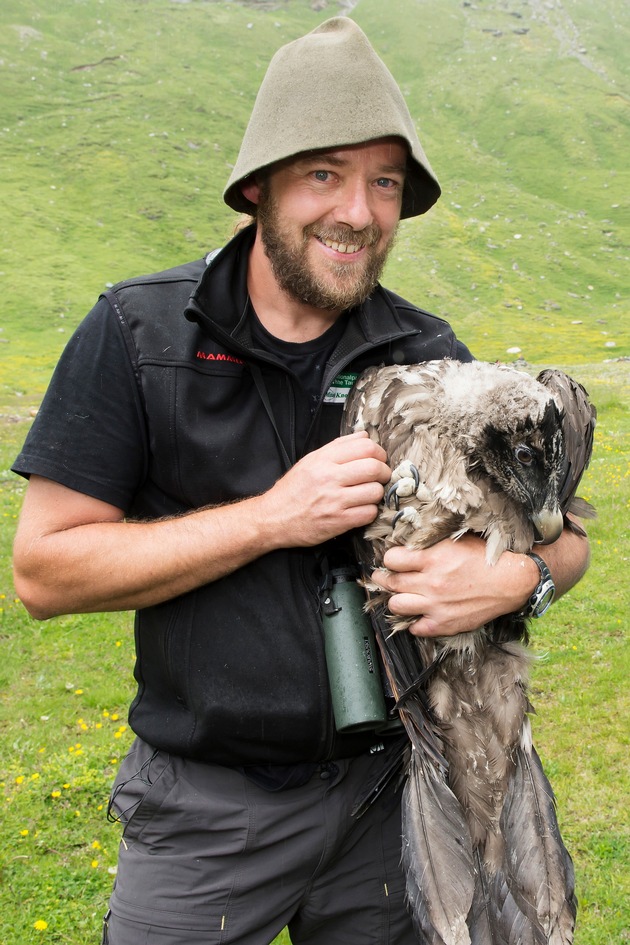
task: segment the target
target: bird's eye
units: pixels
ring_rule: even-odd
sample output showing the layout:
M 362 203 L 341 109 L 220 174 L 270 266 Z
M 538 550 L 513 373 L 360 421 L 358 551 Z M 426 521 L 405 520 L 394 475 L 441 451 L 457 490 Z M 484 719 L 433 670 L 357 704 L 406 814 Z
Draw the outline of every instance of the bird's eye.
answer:
M 532 464 L 534 458 L 532 450 L 528 447 L 520 445 L 515 448 L 514 454 L 517 460 L 522 466 L 528 466 Z

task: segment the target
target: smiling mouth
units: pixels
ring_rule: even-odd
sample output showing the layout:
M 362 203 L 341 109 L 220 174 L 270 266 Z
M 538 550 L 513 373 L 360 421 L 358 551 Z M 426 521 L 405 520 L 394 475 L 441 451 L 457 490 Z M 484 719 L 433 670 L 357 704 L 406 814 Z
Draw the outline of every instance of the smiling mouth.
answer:
M 363 249 L 365 244 L 345 243 L 327 239 L 320 236 L 316 238 L 325 246 L 335 251 L 345 254 L 353 254 L 358 252 Z

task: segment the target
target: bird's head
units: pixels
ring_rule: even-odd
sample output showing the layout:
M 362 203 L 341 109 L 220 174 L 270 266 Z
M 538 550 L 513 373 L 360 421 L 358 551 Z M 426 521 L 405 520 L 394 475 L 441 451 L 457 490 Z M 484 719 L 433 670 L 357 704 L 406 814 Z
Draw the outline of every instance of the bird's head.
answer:
M 494 485 L 522 507 L 534 530 L 534 541 L 548 545 L 559 537 L 563 528 L 563 517 L 559 503 L 559 488 L 564 472 L 564 447 L 560 412 L 552 397 L 548 397 L 543 404 L 531 404 L 531 410 L 508 411 L 492 410 L 493 418 L 485 426 L 472 456 L 471 470 L 484 470 Z

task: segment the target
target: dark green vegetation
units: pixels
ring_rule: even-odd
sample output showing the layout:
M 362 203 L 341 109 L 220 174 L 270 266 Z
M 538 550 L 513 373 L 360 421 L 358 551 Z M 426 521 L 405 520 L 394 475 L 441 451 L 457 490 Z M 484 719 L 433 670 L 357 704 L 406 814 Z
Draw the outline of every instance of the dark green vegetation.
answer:
M 118 831 L 104 820 L 108 786 L 131 736 L 124 719 L 131 692 L 132 644 L 129 615 L 61 618 L 42 625 L 28 619 L 11 585 L 10 548 L 23 485 L 8 472 L 64 342 L 106 283 L 194 258 L 226 239 L 234 222 L 220 195 L 268 59 L 275 48 L 338 11 L 335 2 L 316 14 L 306 0 L 249 3 L 158 0 L 4 0 L 0 13 L 0 192 L 4 217 L 0 250 L 0 418 L 2 426 L 0 563 L 1 731 L 0 943 L 96 942 L 116 855 Z M 580 909 L 576 945 L 617 945 L 630 940 L 628 872 L 628 649 L 626 644 L 628 547 L 628 363 L 630 326 L 628 307 L 628 60 L 630 17 L 625 0 L 553 0 L 475 0 L 361 0 L 352 13 L 401 82 L 431 161 L 444 187 L 443 198 L 427 217 L 403 223 L 386 284 L 451 320 L 479 358 L 513 360 L 519 347 L 531 371 L 550 364 L 565 368 L 586 384 L 600 411 L 596 452 L 582 492 L 599 508 L 599 519 L 590 526 L 594 560 L 588 576 L 532 630 L 538 662 L 533 684 L 535 738 L 558 796 L 561 824 L 577 866 Z

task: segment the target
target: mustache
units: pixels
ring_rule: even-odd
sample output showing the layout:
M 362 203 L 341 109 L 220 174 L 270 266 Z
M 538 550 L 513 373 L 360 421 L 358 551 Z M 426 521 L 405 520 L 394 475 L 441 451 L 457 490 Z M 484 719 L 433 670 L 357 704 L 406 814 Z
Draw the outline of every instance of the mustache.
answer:
M 316 224 L 310 224 L 304 228 L 304 239 L 313 236 L 321 240 L 340 243 L 371 247 L 377 245 L 383 232 L 377 225 L 373 224 L 357 232 L 352 227 L 334 226 L 323 226 Z

